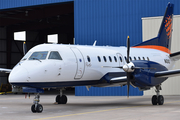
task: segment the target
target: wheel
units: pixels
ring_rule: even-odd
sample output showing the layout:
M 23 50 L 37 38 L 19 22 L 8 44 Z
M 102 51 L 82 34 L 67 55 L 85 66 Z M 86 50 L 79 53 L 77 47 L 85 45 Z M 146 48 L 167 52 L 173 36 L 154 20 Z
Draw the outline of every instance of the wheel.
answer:
M 154 95 L 152 97 L 152 103 L 153 105 L 157 105 L 157 101 L 158 103 L 157 98 L 157 97 L 158 96 Z
M 34 103 L 31 107 L 31 111 L 34 113 L 36 113 L 35 106 L 35 105 Z
M 40 104 L 38 104 L 36 110 L 39 114 L 40 113 L 43 111 L 43 106 Z
M 59 105 L 60 103 L 60 95 L 57 95 L 56 97 L 56 101 Z
M 158 98 L 158 103 L 159 105 L 163 105 L 164 101 L 164 97 L 161 95 L 159 95 Z
M 56 102 L 59 104 L 66 104 L 67 103 L 67 99 L 66 95 L 62 95 L 60 98 L 60 95 L 57 95 L 56 98 Z
M 67 99 L 66 95 L 62 95 L 60 101 L 61 99 L 61 104 L 66 104 L 67 103 Z

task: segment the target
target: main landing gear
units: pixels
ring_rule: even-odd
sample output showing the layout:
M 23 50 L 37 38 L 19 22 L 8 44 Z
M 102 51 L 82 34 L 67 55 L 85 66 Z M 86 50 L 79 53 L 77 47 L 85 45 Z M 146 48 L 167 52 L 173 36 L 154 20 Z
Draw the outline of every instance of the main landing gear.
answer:
M 154 87 L 156 87 L 155 93 L 156 92 L 157 95 L 153 95 L 152 98 L 152 104 L 154 105 L 158 105 L 156 104 L 161 105 L 163 105 L 164 101 L 164 97 L 161 95 L 160 94 L 161 87 L 162 86 L 158 85 Z
M 66 95 L 63 95 L 63 91 L 62 93 L 63 89 L 60 89 L 60 94 L 56 96 L 56 100 L 55 98 L 57 104 L 66 104 L 67 103 L 67 99 Z
M 33 101 L 34 104 L 31 106 L 31 110 L 33 113 L 37 113 L 35 112 L 41 113 L 43 110 L 43 106 L 40 104 L 39 103 L 40 99 L 39 101 L 40 96 L 39 93 L 37 93 Z

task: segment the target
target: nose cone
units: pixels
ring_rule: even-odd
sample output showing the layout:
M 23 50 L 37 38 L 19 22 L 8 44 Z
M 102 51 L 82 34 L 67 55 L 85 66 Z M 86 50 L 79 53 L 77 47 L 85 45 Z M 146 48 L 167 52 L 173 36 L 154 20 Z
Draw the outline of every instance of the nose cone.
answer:
M 9 76 L 9 82 L 11 83 L 15 83 L 24 82 L 28 80 L 28 73 L 26 69 L 20 66 L 16 67 L 11 71 L 11 72 Z

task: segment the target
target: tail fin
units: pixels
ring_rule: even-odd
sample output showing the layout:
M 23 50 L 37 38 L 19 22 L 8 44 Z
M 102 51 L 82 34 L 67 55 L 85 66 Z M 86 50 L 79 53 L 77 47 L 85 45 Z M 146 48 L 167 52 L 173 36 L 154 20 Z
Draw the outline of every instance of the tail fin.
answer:
M 161 26 L 158 33 L 158 36 L 154 38 L 147 41 L 141 43 L 134 46 L 132 47 L 139 48 L 149 48 L 156 49 L 166 52 L 170 54 L 171 44 L 172 32 L 172 28 L 173 12 L 174 4 L 168 3 L 164 16 L 162 21 Z

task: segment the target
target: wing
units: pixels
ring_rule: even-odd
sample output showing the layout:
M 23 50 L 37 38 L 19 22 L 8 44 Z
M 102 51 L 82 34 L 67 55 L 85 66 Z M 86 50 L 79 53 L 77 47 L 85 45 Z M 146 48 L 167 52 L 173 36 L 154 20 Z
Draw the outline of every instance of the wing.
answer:
M 112 86 L 122 86 L 127 84 L 127 80 L 126 73 L 124 72 L 111 72 L 109 73 L 108 73 L 101 78 L 101 81 L 107 81 L 103 84 L 97 86 L 103 87 Z
M 6 73 L 10 73 L 11 71 L 11 69 L 8 69 L 0 68 L 0 72 Z
M 175 53 L 170 54 L 170 58 L 175 61 L 179 60 L 180 58 L 180 51 Z
M 176 69 L 178 70 L 170 70 L 166 71 L 156 72 L 154 76 L 157 77 L 170 77 L 179 76 L 180 74 L 180 69 Z
M 110 79 L 110 83 L 118 83 L 121 82 L 119 83 L 123 82 L 127 82 L 127 76 L 124 76 L 120 77 L 115 77 Z

